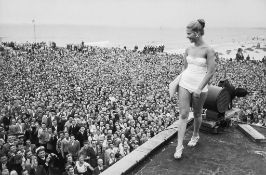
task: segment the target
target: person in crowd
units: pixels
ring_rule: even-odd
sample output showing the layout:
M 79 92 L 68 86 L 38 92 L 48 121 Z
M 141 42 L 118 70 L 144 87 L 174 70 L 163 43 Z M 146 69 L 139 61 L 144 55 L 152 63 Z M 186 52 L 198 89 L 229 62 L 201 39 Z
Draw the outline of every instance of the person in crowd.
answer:
M 16 122 L 16 120 L 14 117 L 11 121 L 11 125 L 9 127 L 9 134 L 19 134 L 20 133 L 20 129 Z
M 4 154 L 2 154 L 0 158 L 1 163 L 0 170 L 1 172 L 6 169 L 11 169 L 10 161 L 9 163 L 8 160 L 7 156 Z
M 75 167 L 71 165 L 67 165 L 66 168 L 66 172 L 63 174 L 68 175 L 76 175 L 74 168 Z
M 77 134 L 78 134 L 80 128 L 77 124 L 76 120 L 74 120 L 73 119 L 72 124 L 73 125 L 69 126 L 68 131 L 70 135 L 74 135 L 75 138 L 77 138 Z
M 76 174 L 92 175 L 92 173 L 94 170 L 94 168 L 88 163 L 84 161 L 84 156 L 85 155 L 81 154 L 78 159 L 78 161 L 76 161 L 75 168 L 76 172 L 78 173 Z
M 46 147 L 47 153 L 52 153 L 56 154 L 57 152 L 56 148 L 57 142 L 57 133 L 55 130 L 53 133 L 52 128 L 48 128 L 49 137 L 49 141 L 46 143 Z
M 244 57 L 242 48 L 238 48 L 236 56 L 235 60 L 236 59 L 237 61 L 241 61 L 244 60 Z
M 81 154 L 85 157 L 85 161 L 89 163 L 94 167 L 98 166 L 97 165 L 97 158 L 96 153 L 92 147 L 91 143 L 88 142 L 90 141 L 85 141 L 84 144 L 84 146 L 80 149 L 79 154 Z
M 2 175 L 10 175 L 9 170 L 7 169 L 3 169 L 5 170 L 2 170 L 1 174 L 2 172 Z
M 64 137 L 64 138 L 61 142 L 61 154 L 63 158 L 66 158 L 66 156 L 68 153 L 68 148 L 70 144 L 70 140 L 69 133 L 66 131 L 65 130 Z
M 81 126 L 79 132 L 77 134 L 76 138 L 79 142 L 80 143 L 80 147 L 83 147 L 84 145 L 84 141 L 87 141 L 88 139 L 87 131 L 86 130 L 84 126 Z
M 18 172 L 16 170 L 12 170 L 10 173 L 10 175 L 18 175 Z
M 29 171 L 26 169 L 25 168 L 22 172 L 22 175 L 29 175 Z
M 75 136 L 73 135 L 70 136 L 70 141 L 68 146 L 68 150 L 67 153 L 72 155 L 74 160 L 76 160 L 78 157 L 78 153 L 80 149 L 80 142 L 76 140 L 75 141 Z
M 31 168 L 32 162 L 32 157 L 34 156 L 31 150 L 27 150 L 25 154 L 25 159 L 23 163 L 23 170 L 28 170 L 28 174 L 29 173 Z
M 108 165 L 109 166 L 110 166 L 116 162 L 117 161 L 114 153 L 112 151 L 109 156 Z
M 98 175 L 104 171 L 107 167 L 107 166 L 103 164 L 103 159 L 99 158 L 98 157 L 97 164 L 98 164 L 96 168 L 94 170 L 93 175 Z
M 32 175 L 47 175 L 48 173 L 47 167 L 44 166 L 46 165 L 40 165 L 38 161 L 38 158 L 35 156 L 33 156 L 32 159 L 32 164 L 29 174 Z
M 50 135 L 47 128 L 45 123 L 42 123 L 42 124 L 38 131 L 39 145 L 42 146 L 46 147 L 47 143 L 50 139 Z
M 202 119 L 202 113 L 203 105 L 207 97 L 208 88 L 208 84 L 216 70 L 216 62 L 215 51 L 211 47 L 207 45 L 203 39 L 205 23 L 205 21 L 201 19 L 192 22 L 187 26 L 187 38 L 195 45 L 186 49 L 184 59 L 183 70 L 181 74 L 181 78 L 179 84 L 179 97 L 180 105 L 179 107 L 180 111 L 179 124 L 178 137 L 178 141 L 176 149 L 174 156 L 177 159 L 181 158 L 183 149 L 184 149 L 183 144 L 184 135 L 186 130 L 187 121 L 190 108 L 190 104 L 192 103 L 193 112 L 194 118 L 194 127 L 193 134 L 190 141 L 189 140 L 188 146 L 195 146 L 199 139 L 199 129 L 201 125 Z

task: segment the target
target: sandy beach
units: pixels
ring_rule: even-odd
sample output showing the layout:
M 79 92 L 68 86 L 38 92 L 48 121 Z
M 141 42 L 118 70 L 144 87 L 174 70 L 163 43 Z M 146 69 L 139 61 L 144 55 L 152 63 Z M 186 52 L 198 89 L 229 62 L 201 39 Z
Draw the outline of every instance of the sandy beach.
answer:
M 234 59 L 237 52 L 238 48 L 242 48 L 243 50 L 243 54 L 245 58 L 249 55 L 250 59 L 253 60 L 262 60 L 262 58 L 266 56 L 266 40 L 260 39 L 262 40 L 257 40 L 246 42 L 242 42 L 229 44 L 225 46 L 214 46 L 215 51 L 218 52 L 220 58 L 230 59 L 230 58 Z M 260 47 L 256 47 L 259 43 Z
M 234 59 L 236 55 L 238 48 L 242 48 L 243 50 L 243 54 L 245 58 L 249 55 L 250 59 L 253 60 L 262 60 L 262 58 L 266 56 L 266 39 L 262 38 L 262 39 L 238 42 L 234 42 L 228 43 L 223 44 L 211 45 L 214 49 L 219 54 L 219 58 L 230 59 L 230 58 Z M 184 54 L 185 50 L 184 48 L 179 48 L 181 49 L 173 50 L 166 50 L 166 52 L 171 53 L 173 53 Z M 259 43 L 260 47 L 256 47 Z

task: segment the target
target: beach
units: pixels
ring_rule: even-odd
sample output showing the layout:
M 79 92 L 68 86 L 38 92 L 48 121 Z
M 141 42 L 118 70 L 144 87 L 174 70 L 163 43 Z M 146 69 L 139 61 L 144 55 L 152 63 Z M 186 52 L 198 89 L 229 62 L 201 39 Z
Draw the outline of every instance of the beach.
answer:
M 233 43 L 229 44 L 226 46 L 221 45 L 219 46 L 214 46 L 215 51 L 218 52 L 220 58 L 230 59 L 230 58 L 234 59 L 236 55 L 238 48 L 242 48 L 243 50 L 243 54 L 245 58 L 248 56 L 249 56 L 251 60 L 260 60 L 264 57 L 266 56 L 266 40 L 262 40 L 252 40 L 248 42 L 237 43 Z M 259 43 L 260 47 L 256 47 Z

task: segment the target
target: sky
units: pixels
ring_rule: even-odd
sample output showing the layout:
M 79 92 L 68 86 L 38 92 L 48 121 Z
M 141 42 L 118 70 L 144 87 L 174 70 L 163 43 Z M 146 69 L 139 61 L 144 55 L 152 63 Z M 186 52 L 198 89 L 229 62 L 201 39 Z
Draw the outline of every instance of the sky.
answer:
M 192 20 L 203 18 L 206 22 L 206 26 L 215 27 L 266 27 L 266 0 L 0 0 L 0 23 L 12 23 L 10 24 L 31 23 L 34 18 L 37 24 L 64 24 L 87 25 L 123 26 L 138 27 L 182 27 L 186 25 Z

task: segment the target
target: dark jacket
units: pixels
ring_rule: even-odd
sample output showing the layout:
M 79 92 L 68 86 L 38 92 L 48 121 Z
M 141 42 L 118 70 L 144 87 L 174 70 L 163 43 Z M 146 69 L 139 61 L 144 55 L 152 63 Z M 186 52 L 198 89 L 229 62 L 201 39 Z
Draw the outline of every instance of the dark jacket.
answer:
M 31 175 L 48 175 L 48 173 L 46 171 L 45 167 L 42 165 L 38 165 L 36 169 L 32 168 L 31 169 L 29 173 Z
M 93 175 L 98 175 L 104 171 L 107 167 L 106 165 L 103 165 L 103 169 L 102 170 L 99 166 L 95 167 L 94 172 L 93 170 Z
M 75 139 L 79 131 L 80 127 L 77 125 L 73 126 L 72 124 L 69 128 L 69 135 L 72 135 L 72 133 L 75 137 Z
M 83 147 L 84 145 L 84 141 L 88 140 L 87 132 L 85 130 L 83 134 L 80 132 L 78 132 L 76 138 L 80 143 L 80 147 Z

